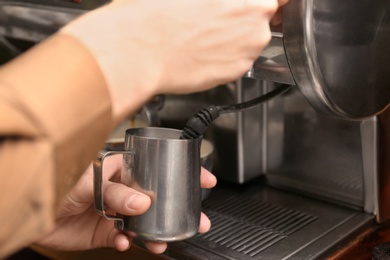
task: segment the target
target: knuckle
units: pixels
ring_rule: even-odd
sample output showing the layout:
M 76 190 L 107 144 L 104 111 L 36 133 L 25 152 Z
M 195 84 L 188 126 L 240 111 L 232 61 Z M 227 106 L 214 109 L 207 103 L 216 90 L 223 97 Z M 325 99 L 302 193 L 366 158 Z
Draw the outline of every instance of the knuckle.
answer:
M 247 59 L 242 59 L 241 61 L 237 63 L 236 73 L 235 78 L 238 78 L 243 76 L 243 74 L 244 74 L 250 70 L 253 64 L 253 59 L 249 58 L 245 58 Z
M 268 2 L 270 6 L 269 5 L 269 9 L 272 15 L 274 15 L 276 12 L 279 6 L 278 1 L 276 0 L 272 0 L 270 1 L 266 1 Z
M 261 42 L 264 46 L 262 47 L 264 47 L 268 44 L 272 37 L 271 31 L 268 29 L 269 30 L 265 30 L 263 31 L 263 35 L 262 39 L 263 38 Z
M 258 52 L 261 52 L 264 48 L 270 41 L 272 37 L 271 31 L 268 28 L 267 30 L 263 30 L 261 35 L 259 36 L 257 40 L 257 44 Z
M 278 1 L 276 0 L 261 0 L 259 4 L 258 5 L 259 11 L 263 13 L 268 17 L 272 17 L 276 12 L 279 6 Z

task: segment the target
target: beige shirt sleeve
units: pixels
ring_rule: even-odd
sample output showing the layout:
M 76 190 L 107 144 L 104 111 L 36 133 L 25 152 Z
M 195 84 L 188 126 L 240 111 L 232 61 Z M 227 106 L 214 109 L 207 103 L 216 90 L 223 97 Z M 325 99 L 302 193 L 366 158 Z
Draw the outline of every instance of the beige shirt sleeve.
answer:
M 62 35 L 55 35 L 4 66 L 0 70 L 0 213 L 0 258 L 30 243 L 53 227 L 56 206 L 58 202 L 75 182 L 94 157 L 111 130 L 112 126 L 110 97 L 104 79 L 94 59 L 85 47 L 72 38 Z

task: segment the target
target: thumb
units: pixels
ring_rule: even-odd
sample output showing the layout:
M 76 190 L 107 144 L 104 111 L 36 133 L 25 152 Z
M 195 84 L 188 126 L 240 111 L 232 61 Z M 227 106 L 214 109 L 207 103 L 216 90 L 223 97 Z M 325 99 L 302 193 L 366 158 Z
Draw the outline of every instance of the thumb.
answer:
M 106 181 L 103 185 L 103 192 L 105 203 L 108 207 L 114 211 L 124 215 L 128 215 L 132 216 L 135 215 L 139 215 L 147 211 L 151 205 L 151 201 L 150 197 L 127 186 L 123 184 Z

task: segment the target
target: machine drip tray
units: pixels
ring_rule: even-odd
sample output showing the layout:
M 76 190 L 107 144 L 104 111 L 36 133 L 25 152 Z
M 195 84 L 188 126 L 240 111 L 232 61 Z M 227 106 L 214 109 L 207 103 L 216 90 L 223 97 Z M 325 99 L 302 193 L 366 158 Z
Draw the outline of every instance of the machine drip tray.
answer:
M 207 233 L 198 235 L 187 241 L 170 244 L 165 256 L 171 259 L 255 259 L 311 259 L 322 258 L 328 255 L 364 229 L 373 224 L 374 216 L 363 212 L 358 209 L 351 209 L 269 187 L 259 182 L 244 186 L 219 185 L 211 191 L 210 195 L 203 203 L 203 211 L 208 215 L 212 222 L 212 229 Z

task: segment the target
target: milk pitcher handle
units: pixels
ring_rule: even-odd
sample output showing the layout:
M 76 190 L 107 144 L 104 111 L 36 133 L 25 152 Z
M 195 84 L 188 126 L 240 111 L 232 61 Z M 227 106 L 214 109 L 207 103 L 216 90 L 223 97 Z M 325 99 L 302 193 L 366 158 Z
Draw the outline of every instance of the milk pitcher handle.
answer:
M 124 220 L 121 218 L 113 215 L 107 214 L 104 209 L 103 189 L 102 185 L 103 179 L 103 165 L 104 159 L 108 156 L 118 154 L 128 154 L 132 155 L 135 154 L 131 151 L 112 151 L 100 150 L 97 156 L 93 162 L 94 182 L 94 201 L 95 211 L 100 215 L 107 219 L 116 221 L 116 228 L 120 230 L 124 230 Z

